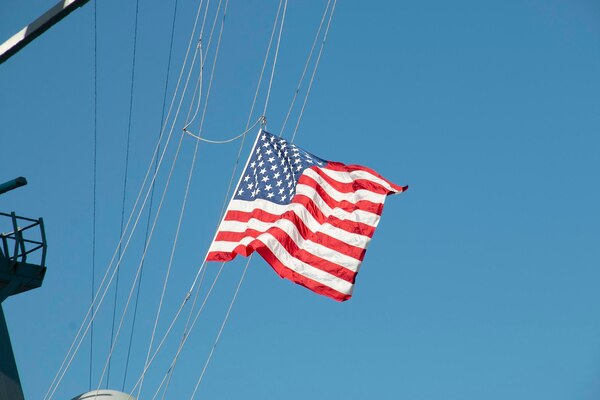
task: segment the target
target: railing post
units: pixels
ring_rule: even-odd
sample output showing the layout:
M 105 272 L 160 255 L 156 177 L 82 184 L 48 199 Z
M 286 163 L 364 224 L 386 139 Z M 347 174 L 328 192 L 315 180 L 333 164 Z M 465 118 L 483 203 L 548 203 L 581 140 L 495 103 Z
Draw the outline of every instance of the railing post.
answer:
M 13 228 L 13 233 L 15 241 L 14 251 L 12 257 L 13 261 L 17 261 L 18 256 L 19 244 L 17 236 L 16 236 L 18 231 L 18 227 L 16 219 L 16 215 L 15 212 L 11 212 L 11 217 Z
M 41 235 L 42 247 L 41 266 L 43 267 L 45 266 L 45 262 L 47 249 L 46 237 L 45 233 L 45 229 L 44 225 L 43 218 L 39 218 L 40 231 Z
M 5 234 L 1 233 L 0 236 L 2 239 L 3 248 L 4 252 L 4 257 L 8 259 L 9 258 L 10 258 L 8 247 L 8 242 Z

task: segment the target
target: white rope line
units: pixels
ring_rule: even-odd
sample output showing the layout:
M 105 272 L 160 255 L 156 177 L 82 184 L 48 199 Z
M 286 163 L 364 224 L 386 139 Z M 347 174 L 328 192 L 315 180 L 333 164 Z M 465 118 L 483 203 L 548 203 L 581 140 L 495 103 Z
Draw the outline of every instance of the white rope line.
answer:
M 194 289 L 193 285 L 187 293 L 177 312 L 167 330 L 161 339 L 156 349 L 149 360 L 149 362 L 145 366 L 140 377 L 131 390 L 130 393 L 133 393 L 137 388 L 143 378 L 142 378 L 147 372 L 156 357 L 160 351 L 175 324 L 178 319 L 181 312 L 183 308 L 191 296 Z M 199 268 L 196 277 L 198 277 L 205 267 L 207 261 L 203 261 L 203 262 Z M 218 275 L 213 282 L 213 283 L 209 292 L 210 293 L 214 287 L 218 278 Z M 221 272 L 222 268 L 220 269 L 218 274 Z
M 207 359 L 190 398 L 190 400 L 193 400 L 201 382 L 209 365 L 230 315 L 231 311 L 236 300 L 241 286 L 244 280 L 252 255 L 249 256 L 247 262 L 237 287 L 219 331 L 215 339 L 215 341 Z M 303 105 L 299 119 L 300 120 L 305 107 L 306 103 L 320 59 L 322 52 L 324 43 L 325 43 L 335 8 L 337 0 L 334 0 L 327 26 L 319 53 L 307 92 L 307 94 Z M 262 114 L 265 115 L 268 101 L 268 96 L 265 105 L 265 112 Z M 299 120 L 292 139 L 294 139 L 299 122 Z M 283 28 L 283 19 L 280 31 L 280 36 Z M 276 58 L 275 56 L 273 71 L 276 63 Z
M 170 333 L 174 325 L 178 319 L 181 312 L 183 308 L 191 296 L 191 291 L 188 291 L 184 299 L 171 323 L 163 336 L 156 349 L 149 361 L 145 366 L 140 377 L 131 390 L 130 393 L 133 393 L 136 389 L 145 375 L 148 369 L 161 349 L 166 339 Z M 198 276 L 205 264 L 205 262 L 203 262 L 196 276 Z M 131 398 L 131 394 L 129 397 Z
M 247 261 L 237 286 L 233 297 L 229 305 L 227 312 L 216 337 L 213 345 L 202 370 L 190 399 L 194 398 L 212 358 L 232 310 L 247 272 L 248 267 L 252 258 L 251 254 Z M 264 117 L 267 111 L 268 103 L 278 55 L 287 7 L 287 0 L 285 0 L 276 48 L 267 94 L 263 114 Z
M 307 102 L 312 86 L 319 64 L 323 50 L 328 34 L 331 23 L 332 18 L 336 7 L 337 0 L 334 1 L 329 18 L 321 45 L 309 84 L 305 98 L 292 136 L 291 142 L 293 142 L 304 112 Z
M 180 345 L 182 348 L 186 341 L 202 311 L 210 293 L 212 289 L 211 290 L 205 299 L 201 308 L 196 315 L 192 324 L 192 326 L 187 334 L 185 333 L 185 329 L 181 341 Z M 188 291 L 188 297 L 192 293 L 197 282 L 199 276 L 202 269 L 205 265 L 209 252 L 209 250 L 207 250 L 204 260 L 189 290 Z M 178 360 L 179 355 L 176 354 L 172 362 L 172 366 L 168 371 L 167 369 L 166 375 L 172 373 L 173 370 Z M 218 228 L 222 219 L 224 218 L 224 213 L 222 212 L 221 218 L 215 230 L 215 233 L 211 242 L 212 243 L 216 237 L 218 233 Z M 218 280 L 219 275 L 218 275 L 213 282 L 213 286 L 211 288 L 216 284 L 216 280 Z M 190 311 L 190 317 L 188 317 L 188 322 L 193 312 L 193 307 Z M 249 159 L 247 159 L 244 169 L 247 168 L 248 162 L 249 164 Z M 257 135 L 253 147 L 256 143 L 258 141 L 259 135 Z M 224 203 L 226 203 L 229 196 L 225 196 Z M 224 267 L 225 263 L 223 262 L 221 265 L 220 270 Z M 142 373 L 145 374 L 148 368 L 146 367 Z M 242 178 L 241 175 L 238 181 L 238 185 Z M 156 353 L 150 361 L 150 364 L 156 355 Z M 232 180 L 234 176 L 232 173 Z M 178 317 L 179 313 L 175 316 Z M 178 349 L 178 354 L 180 351 Z
M 206 112 L 210 95 L 221 43 L 222 35 L 225 23 L 228 5 L 228 0 L 226 0 L 223 12 L 223 16 L 217 43 L 207 91 L 205 98 L 206 98 L 199 128 L 200 133 L 202 130 L 203 124 L 205 120 Z M 199 141 L 197 141 L 192 162 L 190 166 L 186 190 L 176 234 L 172 249 L 168 270 L 170 271 L 179 234 L 182 221 L 186 206 L 194 168 L 197 158 L 199 145 Z M 222 1 L 219 1 L 219 5 L 216 12 L 211 32 L 207 49 L 207 54 L 212 40 L 212 36 L 214 31 L 221 6 Z M 155 325 L 152 336 L 154 336 L 158 320 L 159 320 L 162 303 L 168 279 L 168 274 L 164 286 L 160 304 L 155 321 Z M 138 397 L 140 397 L 144 378 L 142 377 L 138 391 Z M 148 348 L 151 349 L 153 343 L 153 339 Z M 203 69 L 203 64 L 201 67 L 201 72 Z M 199 103 L 200 99 L 201 95 L 199 95 Z
M 63 372 L 53 392 L 50 396 L 53 396 L 54 391 L 56 390 L 60 381 L 66 372 L 76 354 L 86 335 L 99 310 L 100 306 L 102 303 L 121 264 L 121 262 L 126 250 L 128 247 L 134 232 L 143 211 L 145 204 L 147 200 L 147 195 L 145 201 L 144 199 L 144 204 L 140 210 L 134 224 L 134 227 L 130 233 L 128 238 L 126 242 L 124 251 L 122 255 L 119 259 L 107 284 L 101 296 L 96 309 L 92 315 L 91 319 L 87 326 L 76 347 L 74 352 L 71 356 L 68 363 Z M 80 329 L 81 330 L 85 324 L 88 315 L 87 314 Z M 73 347 L 77 341 L 76 339 L 71 346 Z M 97 296 L 100 294 L 100 288 L 98 289 Z M 109 269 L 106 271 L 110 271 L 110 267 Z
M 329 21 L 321 49 L 319 53 L 319 57 L 317 59 L 317 64 L 314 71 L 310 81 L 309 88 L 308 92 L 309 92 L 312 85 L 318 64 L 325 41 L 331 20 L 332 15 L 331 14 L 330 17 Z M 221 329 L 217 338 L 217 343 L 221 334 L 226 322 L 234 302 L 237 296 L 238 291 L 244 276 L 246 272 L 246 270 L 244 270 L 244 274 L 238 285 L 238 290 L 236 290 L 236 293 L 233 299 Z M 192 61 L 192 66 L 190 69 L 190 73 L 188 74 L 188 78 L 186 82 L 185 88 L 181 98 L 182 98 L 179 105 L 177 115 L 176 113 L 175 120 L 176 120 L 182 102 L 188 85 L 189 83 L 189 78 L 193 69 L 193 63 Z M 269 89 L 267 95 L 267 99 L 265 103 L 265 111 L 266 111 L 269 95 L 270 97 L 270 91 L 273 77 L 274 73 L 275 65 L 277 58 L 277 52 L 275 58 L 275 59 L 271 76 L 271 80 L 269 85 Z M 294 132 L 294 137 L 305 107 L 308 96 L 308 94 L 309 93 L 307 93 L 298 122 L 296 126 L 296 130 Z M 198 278 L 200 271 L 203 268 L 200 268 L 192 285 L 192 289 L 193 288 Z M 279 34 L 278 46 L 279 48 L 279 40 L 280 40 L 283 27 L 283 18 Z M 175 99 L 172 100 L 171 106 L 169 110 L 169 116 L 170 114 Z M 135 224 L 131 234 L 129 238 L 130 240 L 133 233 L 137 224 Z M 143 189 L 144 185 L 142 185 L 142 189 L 141 188 L 140 193 L 138 196 L 138 200 L 141 196 L 142 190 Z M 205 107 L 202 120 L 203 122 L 206 110 L 206 104 L 205 106 Z M 189 297 L 189 291 L 187 296 L 186 299 L 182 305 L 183 306 Z M 174 320 L 170 327 L 168 332 L 170 332 L 171 328 L 175 322 Z M 215 347 L 216 347 L 216 342 L 215 344 L 212 351 L 211 352 L 211 358 Z M 120 264 L 120 260 L 115 269 L 115 271 L 117 270 Z M 128 222 L 130 221 L 134 213 L 134 211 L 132 211 L 132 213 Z M 163 157 L 165 153 L 163 150 L 163 153 L 161 157 L 161 162 Z M 205 369 L 209 362 L 210 362 L 210 358 L 209 358 L 205 367 Z M 202 379 L 205 370 L 204 369 L 200 379 Z M 183 71 L 183 67 L 182 70 L 180 74 L 180 78 L 181 78 Z M 195 390 L 194 391 L 194 395 L 195 393 L 199 384 L 199 381 L 198 384 Z M 179 316 L 181 309 L 178 311 L 177 316 Z M 156 177 L 156 174 L 153 178 L 153 182 Z M 169 138 L 172 133 L 172 128 L 170 133 Z M 161 343 L 161 347 L 163 342 L 164 344 L 164 338 L 162 342 Z M 214 72 L 214 64 L 213 66 L 213 74 Z M 209 94 L 210 92 L 210 84 L 209 86 Z M 285 15 L 285 8 L 284 10 L 284 17 Z M 147 180 L 146 178 L 144 182 L 148 181 Z M 91 317 L 94 318 L 95 314 Z M 334 6 L 333 8 L 335 8 L 335 4 L 334 2 Z M 186 55 L 186 61 L 187 59 L 187 53 Z M 215 57 L 215 63 L 216 61 L 216 55 Z M 87 318 L 87 315 L 85 320 L 84 318 L 84 322 Z M 286 7 L 287 5 L 287 0 L 286 1 Z M 179 81 L 178 83 L 178 88 L 179 86 Z M 108 273 L 110 269 L 106 272 Z M 333 9 L 332 10 L 332 14 L 333 14 Z M 143 207 L 142 205 L 142 209 L 143 211 Z M 54 392 L 53 390 L 52 395 Z M 185 63 L 184 66 L 185 68 Z M 200 98 L 199 101 L 200 103 Z M 174 121 L 173 124 L 175 123 Z M 165 126 L 166 128 L 166 123 Z M 164 128 L 163 131 L 164 133 Z M 136 203 L 137 205 L 137 200 Z M 134 209 L 135 211 L 135 206 Z M 139 215 L 138 218 L 139 220 Z M 137 218 L 136 221 L 137 223 Z M 124 234 L 123 237 L 125 236 Z M 128 242 L 129 244 L 129 239 Z M 114 277 L 114 272 L 113 275 Z M 110 281 L 109 284 L 110 286 Z M 158 353 L 158 348 L 157 351 Z M 61 378 L 62 380 L 62 375 Z
M 189 191 L 189 178 L 188 182 L 177 229 L 166 274 L 153 327 L 151 338 L 148 348 L 146 358 L 144 365 L 148 362 L 152 347 L 154 343 L 155 336 L 160 316 L 172 265 L 174 253 L 180 230 L 182 218 Z M 192 99 L 186 120 L 189 120 L 189 116 L 194 103 L 194 99 L 199 86 L 198 103 L 199 107 L 202 97 L 202 85 L 204 65 L 205 60 L 202 47 L 202 40 L 207 17 L 210 4 L 210 0 L 208 0 L 206 6 L 199 36 L 198 45 L 196 49 L 200 54 L 200 69 L 198 82 Z M 144 377 L 142 374 L 138 392 L 138 399 L 144 382 Z M 208 53 L 212 39 L 212 29 L 206 52 Z M 193 64 L 190 70 L 190 76 L 193 69 Z M 190 170 L 190 175 L 193 168 L 192 166 Z M 183 134 L 180 139 L 183 140 Z M 201 9 L 202 2 L 199 9 Z
M 320 22 L 319 27 L 316 34 L 311 48 L 308 56 L 300 79 L 296 89 L 291 103 L 281 128 L 279 135 L 280 137 L 282 136 L 294 106 L 302 84 L 303 82 L 315 48 L 323 26 L 331 1 L 332 0 L 328 0 Z
M 254 111 L 264 73 L 270 52 L 281 8 L 284 0 L 280 0 L 269 41 L 258 82 L 247 121 L 246 128 L 248 128 Z M 227 190 L 220 214 L 222 219 L 232 187 L 232 186 L 242 152 L 245 140 L 245 136 L 243 136 L 240 145 L 229 182 Z M 264 115 L 261 117 L 263 128 L 266 124 L 266 119 Z
M 135 279 L 130 291 L 126 306 L 124 309 L 116 336 L 118 338 L 120 332 L 123 325 L 124 319 L 132 297 L 136 282 L 146 256 L 147 251 L 151 241 L 157 221 L 160 215 L 166 194 L 178 157 L 182 142 L 182 137 L 180 137 L 179 143 L 173 163 L 164 189 L 159 206 L 155 215 L 153 225 L 138 268 Z M 172 134 L 184 97 L 188 87 L 191 74 L 188 74 L 188 78 L 186 82 L 175 118 L 171 127 L 170 135 Z M 108 284 L 109 287 L 112 281 L 112 280 L 119 268 L 135 229 L 133 229 L 130 235 L 123 253 L 119 259 L 112 277 Z M 99 389 L 111 357 L 117 343 L 116 338 L 110 349 L 106 364 L 103 370 L 101 378 L 98 384 L 98 389 Z M 195 54 L 190 69 L 191 72 L 197 56 Z M 138 217 L 138 220 L 143 210 L 143 207 Z
M 96 305 L 96 301 L 101 295 L 97 308 L 101 305 L 105 295 L 120 264 L 120 259 L 112 274 L 106 288 L 103 288 L 112 268 L 117 253 L 116 249 L 113 255 L 102 281 L 98 287 L 96 294 L 68 351 L 44 399 L 50 399 L 53 395 L 70 365 L 90 326 L 99 310 L 92 308 Z M 142 193 L 141 190 L 124 231 L 124 235 L 121 239 L 120 244 L 124 239 L 128 228 Z M 136 227 L 150 192 L 149 189 L 136 219 L 131 233 L 129 239 Z M 91 312 L 92 314 L 88 327 L 81 338 L 80 337 L 82 331 Z M 159 168 L 164 156 L 169 143 L 170 137 L 169 136 L 159 162 Z M 75 353 L 70 355 L 74 348 Z M 156 177 L 156 173 L 154 177 L 153 182 Z M 104 293 L 100 295 L 103 289 Z M 75 344 L 79 341 L 79 345 Z M 143 189 L 145 181 L 142 186 Z
M 280 0 L 273 26 L 264 60 L 249 114 L 246 126 L 247 130 L 243 134 L 239 135 L 242 139 L 230 178 L 227 191 L 225 196 L 220 214 L 220 219 L 222 219 L 229 196 L 242 152 L 245 139 L 245 134 L 256 126 L 256 123 L 249 127 L 255 105 L 258 97 L 259 91 L 271 48 L 283 0 Z M 166 394 L 169 386 L 174 369 L 178 361 L 180 353 L 186 341 L 189 334 L 195 325 L 195 323 L 199 317 L 210 294 L 219 277 L 221 271 L 226 263 L 222 263 L 217 276 L 213 282 L 212 286 L 195 318 L 191 328 L 190 327 L 188 332 L 189 323 L 194 311 L 200 288 L 199 287 L 190 311 L 178 350 L 172 361 L 171 365 L 168 369 L 153 397 L 154 400 L 158 394 L 162 386 L 166 383 L 162 398 L 164 400 Z M 261 122 L 265 123 L 265 119 L 263 114 L 257 122 Z M 197 137 L 199 139 L 208 140 L 203 138 Z M 185 133 L 192 134 L 189 131 Z
M 250 111 L 247 122 L 247 128 L 250 123 L 258 96 L 266 66 L 271 49 L 274 36 L 276 29 L 281 7 L 283 3 L 283 0 L 280 0 L 270 37 L 262 67 L 261 71 L 257 85 L 254 97 Z
M 166 119 L 150 162 L 143 182 L 125 227 L 123 235 L 120 239 L 117 248 L 122 242 L 132 219 L 150 174 L 152 170 L 152 166 L 158 154 L 163 137 L 180 87 L 181 81 L 187 62 L 202 3 L 201 1 L 198 11 L 184 60 L 169 108 Z M 69 349 L 62 362 L 44 398 L 45 399 L 51 399 L 61 382 L 73 359 L 81 343 L 81 340 L 74 353 L 69 360 L 69 357 L 75 346 L 90 314 L 93 310 L 97 299 L 108 276 L 117 253 L 116 249 L 90 306 L 75 337 L 72 342 Z M 155 180 L 169 145 L 173 131 L 174 123 L 172 125 L 161 155 L 150 184 L 137 219 L 132 230 L 134 231 L 140 216 L 144 208 L 150 192 L 150 188 Z M 180 110 L 182 102 L 182 99 L 177 108 L 174 120 L 176 120 Z M 97 311 L 93 313 L 90 323 L 94 320 Z M 187 81 L 183 93 L 187 90 Z
M 197 287 L 193 302 L 183 331 L 182 338 L 182 342 L 189 330 L 192 317 L 193 314 L 192 311 L 195 310 L 204 279 L 206 275 L 206 268 L 203 268 L 201 277 Z M 160 385 L 157 389 L 153 398 L 154 400 L 157 395 L 166 379 L 166 385 L 163 393 L 162 400 L 163 400 L 167 392 L 178 356 L 176 355 L 173 362 L 171 367 L 167 371 Z M 216 277 L 211 287 L 213 287 L 219 277 Z M 204 303 L 208 299 L 206 296 Z M 223 267 L 225 263 L 222 263 L 222 267 Z M 181 342 L 180 343 L 180 347 L 182 347 Z
M 261 116 L 254 124 L 244 131 L 238 135 L 230 139 L 222 140 L 213 140 L 204 138 L 194 134 L 184 128 L 184 132 L 188 135 L 200 141 L 212 144 L 223 144 L 230 143 L 234 141 L 239 139 L 247 134 L 253 129 L 260 123 L 265 119 Z
M 201 103 L 202 97 L 203 74 L 204 66 L 205 61 L 204 61 L 202 45 L 202 35 L 198 41 L 197 51 L 199 51 L 200 57 L 200 69 L 198 79 L 194 91 L 186 119 L 184 126 L 184 130 L 191 124 L 196 117 Z M 198 98 L 195 112 L 190 122 L 190 117 L 193 107 L 195 100 L 197 94 Z M 205 10 L 208 11 L 208 8 Z
M 194 398 L 197 391 L 202 380 L 216 348 L 230 315 L 231 311 L 236 300 L 240 289 L 248 268 L 250 262 L 252 258 L 251 254 L 248 259 L 244 268 L 242 276 L 237 286 L 232 300 L 230 304 L 225 317 L 222 323 L 213 345 L 195 387 L 190 399 L 191 400 Z
M 178 241 L 180 230 L 187 201 L 189 190 L 191 178 L 191 172 L 187 184 L 183 202 L 179 218 L 175 236 L 167 269 L 164 283 L 154 324 L 152 334 L 151 342 L 149 346 L 150 350 L 154 340 L 154 337 L 158 324 L 159 319 L 162 309 L 166 289 L 169 279 L 174 257 L 176 245 Z M 138 399 L 142 390 L 143 382 L 143 377 L 138 390 Z M 147 363 L 148 358 L 147 356 L 146 361 Z
M 148 248 L 162 207 L 168 186 L 173 173 L 175 162 L 174 162 L 171 169 L 167 183 L 164 189 L 160 204 L 154 219 L 153 226 L 146 246 L 143 253 L 133 285 L 131 289 L 127 303 L 125 307 L 117 335 L 117 337 L 123 324 L 126 313 L 131 300 L 134 288 L 142 266 L 145 259 Z M 187 90 L 199 48 L 197 46 L 190 68 L 182 95 L 175 118 L 171 127 L 171 132 L 172 134 L 184 98 Z M 177 151 L 177 156 L 181 147 L 182 138 L 181 136 Z M 115 345 L 111 347 L 109 359 L 116 345 L 116 340 Z M 201 9 L 202 3 L 201 3 L 198 11 L 196 20 L 197 20 Z M 203 21 L 204 22 L 206 18 L 206 13 Z M 204 27 L 203 24 L 201 32 L 203 31 Z M 192 35 L 195 31 L 195 25 Z M 202 54 L 200 54 L 201 59 L 202 61 Z
M 137 280 L 141 271 L 149 247 L 160 215 L 173 174 L 181 147 L 183 140 L 180 138 L 174 161 L 172 165 L 158 206 L 148 238 L 148 240 L 144 248 L 142 256 L 137 269 L 135 277 L 133 281 L 134 283 L 131 288 L 123 311 L 113 344 L 111 345 L 109 353 L 100 378 L 98 382 L 97 390 L 99 390 L 108 367 L 119 337 L 124 321 L 125 317 L 135 290 Z
M 182 348 L 186 341 L 189 336 L 189 332 L 192 330 L 204 307 L 217 280 L 224 265 L 224 263 L 222 263 L 219 273 L 215 279 L 212 286 L 203 303 L 195 318 L 191 328 L 190 328 L 188 333 L 186 333 L 187 329 L 184 330 L 184 334 L 178 350 L 171 364 L 171 365 L 161 383 L 155 393 L 154 398 L 156 398 L 166 379 L 170 380 L 171 375 L 179 357 Z M 206 362 L 200 378 L 194 390 L 194 394 L 191 396 L 194 396 L 197 390 L 206 370 L 211 359 L 217 344 L 223 331 L 229 317 L 232 308 L 237 298 L 238 293 L 245 276 L 251 257 L 249 257 L 245 268 L 242 276 L 239 282 L 225 318 L 223 322 L 215 343 L 208 358 Z M 264 117 L 261 117 L 253 126 L 253 127 L 248 129 L 243 133 L 234 139 L 226 141 L 228 142 L 232 141 L 240 137 L 245 135 L 248 131 L 258 124 L 259 122 L 264 121 Z M 216 55 L 215 60 L 213 64 L 213 68 L 211 72 L 211 82 L 209 83 L 209 87 L 207 97 L 207 101 L 209 95 L 212 84 L 212 76 L 214 73 L 214 66 L 216 62 Z M 194 135 L 187 131 L 187 124 L 184 130 L 186 133 L 190 134 L 198 139 L 202 139 L 201 137 Z M 283 18 L 279 36 L 278 45 L 279 46 L 281 36 L 281 32 L 283 28 Z M 269 85 L 269 93 L 272 82 L 274 71 L 274 67 L 273 67 L 270 84 Z M 201 127 L 204 120 L 206 110 L 206 103 L 203 113 Z M 267 107 L 268 97 L 265 106 L 265 113 Z M 167 388 L 166 387 L 163 396 L 166 395 Z M 143 373 L 144 376 L 146 370 L 147 372 L 147 367 Z M 138 390 L 138 395 L 141 390 L 142 389 Z M 274 65 L 276 62 L 276 56 L 275 58 Z M 285 15 L 285 7 L 284 9 L 284 17 Z M 252 105 L 254 106 L 255 100 Z M 225 7 L 227 9 L 227 3 Z M 217 47 L 217 53 L 219 48 Z M 262 77 L 262 71 L 261 73 L 261 79 Z M 286 1 L 286 7 L 287 5 L 287 0 Z M 237 164 L 238 159 L 235 163 Z M 231 176 L 233 177 L 235 173 Z M 230 189 L 228 189 L 229 194 Z M 179 313 L 176 315 L 179 316 Z M 256 101 L 256 94 L 255 99 Z M 222 27 L 221 30 L 222 33 Z M 220 43 L 220 37 L 219 40 Z
M 195 34 L 199 18 L 204 0 L 201 0 L 198 7 L 195 20 L 188 44 L 188 46 L 180 74 L 178 80 L 177 88 L 179 86 L 184 70 L 187 63 L 188 58 L 191 48 Z M 202 37 L 207 12 L 206 10 L 203 20 L 201 28 L 200 37 Z M 174 103 L 177 92 L 176 90 L 167 116 L 167 120 L 168 120 L 173 103 Z M 195 55 L 197 53 L 199 45 L 201 45 L 200 41 L 196 47 Z M 211 0 L 208 0 L 207 3 L 206 9 L 207 11 Z M 190 69 L 190 75 L 193 68 L 193 63 Z
M 193 105 L 196 92 L 195 92 L 190 106 L 190 110 L 186 119 L 183 130 L 185 131 L 190 124 L 195 120 L 198 114 L 201 102 L 201 97 L 203 80 L 203 73 L 206 60 L 206 57 L 204 57 L 200 64 L 200 71 L 198 83 L 195 90 L 200 92 L 195 112 L 192 118 L 190 119 L 191 110 Z M 220 0 L 215 15 L 209 36 L 207 48 L 205 55 L 208 55 L 208 51 L 211 46 L 213 35 L 217 19 L 221 7 L 222 1 Z M 204 35 L 204 31 L 206 20 L 208 13 L 208 9 L 211 1 L 209 1 L 205 10 L 202 27 L 199 40 L 199 45 L 201 49 L 202 42 Z M 201 50 L 201 56 L 203 55 Z
M 219 279 L 224 268 L 225 263 L 223 261 L 208 291 L 207 292 L 199 309 L 196 313 L 192 322 L 191 318 L 194 313 L 190 313 L 177 351 L 172 360 L 167 372 L 163 378 L 152 399 L 153 400 L 156 398 L 162 386 L 166 384 L 162 397 L 164 400 L 172 375 L 172 373 L 176 365 L 182 350 L 205 307 L 206 304 L 211 295 L 214 288 Z M 196 293 L 195 301 L 197 299 L 200 292 L 200 286 Z
M 205 364 L 190 399 L 193 399 L 196 393 L 213 356 L 214 352 L 229 318 L 231 311 L 236 300 L 240 289 L 246 275 L 247 270 L 252 257 L 253 256 L 249 256 L 247 262 L 237 286 L 233 297 L 231 301 L 227 312 Z M 287 7 L 287 0 L 286 0 L 284 6 L 275 54 L 265 104 L 262 120 L 265 122 L 264 117 L 266 113 L 276 65 L 277 59 L 285 18 Z M 190 331 L 195 323 L 199 315 L 197 315 Z M 236 161 L 236 167 L 237 165 L 237 159 Z
M 287 6 L 288 0 L 285 0 L 279 32 L 278 37 L 274 59 L 270 79 L 266 97 L 263 115 L 266 115 L 266 113 L 270 96 L 271 89 L 275 71 L 281 39 L 283 29 L 284 25 L 286 12 L 287 10 Z
M 105 282 L 112 268 L 116 254 L 115 252 L 102 281 L 97 291 L 93 302 L 83 320 L 82 324 L 79 329 L 74 340 L 57 373 L 53 382 L 46 395 L 45 399 L 51 399 L 59 386 L 65 374 L 70 366 L 90 327 L 96 316 L 119 267 L 126 250 L 144 209 L 150 191 L 148 190 L 142 206 L 135 221 L 126 244 L 125 249 L 118 261 L 106 286 L 103 288 Z M 92 309 L 93 312 L 85 330 L 83 330 Z M 92 307 L 95 303 L 99 296 L 100 298 L 94 311 Z M 162 156 L 158 164 L 160 165 L 162 161 Z M 123 237 L 121 241 L 125 238 Z
M 214 75 L 216 64 L 218 57 L 222 35 L 223 30 L 228 6 L 228 0 L 227 0 L 224 7 L 222 23 L 220 29 L 216 48 L 210 75 L 209 82 L 207 90 L 205 97 L 205 101 L 203 111 L 198 130 L 198 137 L 200 137 L 205 119 L 209 99 L 212 87 Z M 209 39 L 209 47 L 212 40 L 213 33 L 215 28 L 222 2 L 222 0 L 219 0 L 219 4 L 217 10 L 215 14 L 215 18 L 213 22 Z M 195 152 L 197 152 L 197 146 Z M 189 124 L 185 127 L 189 126 Z M 207 49 L 208 54 L 208 48 Z

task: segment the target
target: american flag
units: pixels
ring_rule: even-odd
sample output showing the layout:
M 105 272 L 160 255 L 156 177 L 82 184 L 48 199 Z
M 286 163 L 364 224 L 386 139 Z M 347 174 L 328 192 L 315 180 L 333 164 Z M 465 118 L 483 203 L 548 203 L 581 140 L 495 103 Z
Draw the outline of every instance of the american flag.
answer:
M 256 250 L 279 275 L 318 293 L 343 302 L 351 297 L 356 276 L 367 247 L 379 221 L 386 196 L 404 191 L 407 187 L 398 186 L 388 181 L 369 168 L 356 165 L 347 165 L 322 159 L 281 138 L 260 130 L 242 176 L 209 250 L 207 261 L 230 261 L 238 255 L 248 256 Z

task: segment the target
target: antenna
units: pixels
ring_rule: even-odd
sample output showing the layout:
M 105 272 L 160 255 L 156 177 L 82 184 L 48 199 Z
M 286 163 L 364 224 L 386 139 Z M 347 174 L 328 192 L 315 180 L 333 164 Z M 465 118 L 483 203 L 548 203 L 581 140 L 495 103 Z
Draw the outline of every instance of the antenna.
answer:
M 14 212 L 8 213 L 0 212 L 0 230 L 8 229 L 8 232 L 0 232 L 0 355 L 0 399 L 23 400 L 24 398 L 8 330 L 1 303 L 9 297 L 37 288 L 41 286 L 46 272 L 45 261 L 47 247 L 43 219 L 34 219 L 18 216 Z M 22 176 L 0 185 L 0 195 L 27 184 L 27 180 Z

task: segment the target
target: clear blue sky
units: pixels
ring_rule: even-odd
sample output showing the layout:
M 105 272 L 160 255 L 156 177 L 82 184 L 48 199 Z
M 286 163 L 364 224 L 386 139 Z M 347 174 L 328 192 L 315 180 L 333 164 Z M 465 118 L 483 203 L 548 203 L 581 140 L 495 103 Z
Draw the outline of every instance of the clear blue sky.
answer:
M 253 259 L 230 319 L 196 398 L 299 399 L 597 399 L 600 395 L 600 210 L 600 3 L 592 0 L 432 1 L 431 2 L 339 2 L 296 143 L 324 159 L 367 165 L 396 183 L 411 185 L 407 193 L 388 198 L 382 221 L 366 255 L 352 300 L 340 304 L 278 278 L 260 258 Z M 49 244 L 47 277 L 42 288 L 13 298 L 3 303 L 27 399 L 43 398 L 87 310 L 91 297 L 93 168 L 93 5 L 91 1 L 0 67 L 0 182 L 24 174 L 30 185 L 0 197 L 0 210 L 45 219 Z M 100 279 L 118 242 L 128 121 L 135 2 L 98 1 L 98 98 L 96 283 Z M 244 130 L 278 2 L 231 0 L 204 129 L 209 138 L 227 138 Z M 160 126 L 173 2 L 140 1 L 126 212 L 130 211 L 146 170 Z M 164 332 L 205 254 L 216 226 L 239 144 L 216 146 L 202 143 L 158 333 Z M 195 143 L 186 137 L 144 271 L 136 325 L 125 390 L 131 389 L 143 365 Z M 269 130 L 279 133 L 326 2 L 290 1 L 267 115 Z M 226 267 L 178 363 L 167 398 L 189 398 L 245 264 L 243 258 Z M 7 38 L 54 3 L 50 0 L 0 3 L 0 41 Z M 97 385 L 109 347 L 114 285 L 99 315 L 94 334 L 93 388 Z M 54 398 L 67 399 L 88 390 L 90 342 L 87 338 Z M 181 65 L 197 1 L 179 0 L 169 95 Z M 189 307 L 144 383 L 143 398 L 151 398 L 179 341 Z M 121 310 L 142 250 L 145 217 L 122 267 L 117 308 Z M 132 315 L 130 311 L 111 366 L 110 387 L 121 389 Z M 212 278 L 219 264 L 211 264 L 207 276 Z M 265 90 L 260 91 L 259 110 L 264 106 Z

